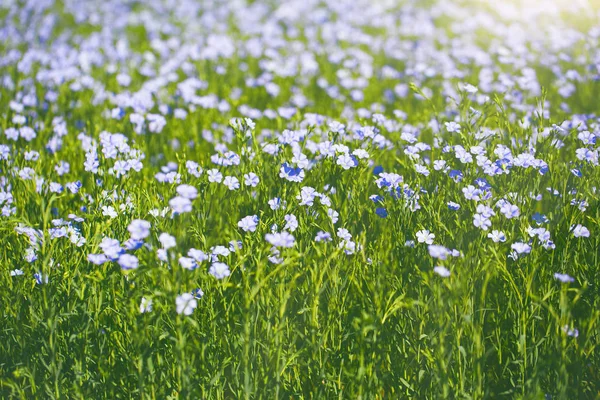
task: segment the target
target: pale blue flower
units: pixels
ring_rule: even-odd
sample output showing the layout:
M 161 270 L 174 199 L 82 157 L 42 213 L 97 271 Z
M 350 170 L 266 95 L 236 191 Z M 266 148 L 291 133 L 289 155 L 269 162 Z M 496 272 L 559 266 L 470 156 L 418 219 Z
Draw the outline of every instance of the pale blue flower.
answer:
M 555 278 L 563 283 L 570 283 L 575 281 L 575 279 L 567 274 L 559 273 L 555 273 L 554 275 L 554 279 Z
M 197 306 L 197 301 L 191 293 L 184 293 L 176 297 L 176 310 L 178 314 L 182 314 L 187 316 L 191 315 Z
M 337 162 L 338 165 L 342 166 L 343 169 L 347 170 L 354 167 L 358 166 L 358 162 L 355 156 L 348 154 L 343 154 L 338 157 Z
M 518 207 L 507 202 L 506 202 L 501 206 L 500 211 L 505 217 L 509 219 L 517 217 L 520 215 L 520 211 Z
M 434 268 L 434 272 L 440 276 L 444 278 L 450 277 L 451 273 L 446 267 L 442 266 L 437 266 L 435 267 Z
M 218 279 L 222 279 L 226 277 L 230 276 L 230 272 L 229 267 L 225 263 L 219 262 L 216 262 L 212 263 L 209 269 L 209 273 Z
M 224 179 L 223 184 L 228 187 L 229 190 L 236 190 L 240 188 L 240 184 L 238 179 L 236 177 L 230 176 L 226 176 Z
M 488 233 L 487 237 L 492 239 L 493 241 L 497 243 L 500 242 L 504 242 L 506 241 L 506 237 L 503 231 L 494 230 L 490 233 Z
M 218 183 L 222 182 L 223 178 L 223 175 L 216 169 L 212 169 L 207 172 L 209 182 L 213 182 Z
M 196 188 L 190 185 L 184 184 L 178 186 L 176 190 L 179 195 L 180 196 L 184 198 L 192 200 L 196 198 L 198 194 L 198 192 Z
M 325 241 L 323 242 L 332 241 L 331 234 L 323 231 L 319 231 L 316 236 L 315 239 L 316 242 L 320 242 Z
M 255 232 L 257 228 L 258 222 L 259 220 L 257 215 L 253 215 L 251 216 L 247 216 L 241 219 L 237 224 L 239 228 L 246 232 Z
M 284 229 L 293 232 L 298 228 L 298 222 L 297 218 L 293 215 L 291 214 L 287 214 L 289 215 L 285 215 L 284 219 L 286 222 Z
M 531 247 L 529 244 L 520 242 L 516 242 L 511 245 L 511 249 L 512 249 L 518 254 L 527 254 L 531 252 Z
M 189 257 L 180 257 L 178 261 L 181 267 L 188 270 L 192 270 L 196 269 L 198 265 L 194 259 Z
M 149 236 L 151 224 L 148 221 L 137 219 L 131 222 L 127 228 L 130 234 L 132 239 L 137 240 L 142 240 Z
M 198 263 L 200 263 L 206 260 L 208 260 L 209 256 L 205 253 L 203 251 L 192 248 L 190 250 L 189 248 L 187 255 L 192 258 Z
M 255 187 L 259 184 L 260 181 L 258 176 L 256 174 L 252 173 L 249 173 L 244 175 L 244 183 L 246 186 Z
M 440 245 L 435 245 L 431 244 L 428 246 L 428 250 L 431 257 L 442 260 L 446 260 L 448 256 L 448 255 L 452 255 L 452 252 L 445 247 Z
M 590 235 L 590 231 L 584 226 L 580 224 L 579 224 L 572 228 L 573 234 L 573 236 L 577 238 L 582 237 L 586 238 L 591 236 Z
M 285 232 L 266 234 L 264 239 L 269 243 L 274 246 L 279 247 L 289 248 L 294 246 L 295 242 L 295 238 L 290 233 L 283 231 Z
M 571 328 L 567 325 L 566 325 L 562 327 L 563 332 L 567 334 L 567 336 L 575 337 L 576 339 L 579 335 L 579 333 L 578 329 L 574 328 Z
M 192 205 L 191 201 L 187 198 L 179 196 L 176 196 L 169 201 L 169 205 L 173 212 L 177 214 L 181 214 L 185 213 L 193 211 L 192 210 Z
M 485 231 L 490 227 L 491 227 L 491 221 L 487 218 L 480 214 L 475 214 L 473 218 L 473 222 L 474 226 L 481 229 Z
M 118 263 L 121 267 L 122 269 L 126 270 L 137 269 L 139 265 L 139 263 L 138 258 L 132 255 L 128 254 L 121 254 L 118 259 Z

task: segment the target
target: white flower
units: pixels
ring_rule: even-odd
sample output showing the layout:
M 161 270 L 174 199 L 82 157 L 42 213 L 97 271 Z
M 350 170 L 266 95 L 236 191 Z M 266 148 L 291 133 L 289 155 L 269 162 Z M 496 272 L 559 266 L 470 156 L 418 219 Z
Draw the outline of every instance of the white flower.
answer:
M 143 313 L 152 311 L 152 306 L 153 302 L 151 299 L 147 299 L 144 297 L 142 297 L 140 305 L 140 313 Z
M 118 214 L 114 208 L 115 207 L 109 206 L 103 206 L 102 209 L 102 215 L 110 217 L 112 219 L 117 217 L 118 215 Z
M 420 243 L 425 243 L 430 245 L 433 244 L 433 240 L 435 239 L 435 234 L 431 233 L 427 230 L 421 230 L 416 233 L 417 241 Z
M 167 250 L 171 248 L 176 246 L 176 238 L 167 233 L 161 233 L 159 237 L 159 240 L 163 247 L 163 249 Z
M 289 214 L 284 217 L 286 224 L 283 229 L 293 232 L 298 228 L 298 221 L 296 217 L 292 214 Z

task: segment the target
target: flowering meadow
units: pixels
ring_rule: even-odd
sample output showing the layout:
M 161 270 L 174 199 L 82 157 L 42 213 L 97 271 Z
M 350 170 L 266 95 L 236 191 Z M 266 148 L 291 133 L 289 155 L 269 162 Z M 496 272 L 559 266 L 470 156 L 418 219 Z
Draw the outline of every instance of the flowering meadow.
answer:
M 31 399 L 596 399 L 600 398 L 600 9 L 593 1 L 357 0 L 97 0 L 4 0 L 0 8 L 0 398 Z

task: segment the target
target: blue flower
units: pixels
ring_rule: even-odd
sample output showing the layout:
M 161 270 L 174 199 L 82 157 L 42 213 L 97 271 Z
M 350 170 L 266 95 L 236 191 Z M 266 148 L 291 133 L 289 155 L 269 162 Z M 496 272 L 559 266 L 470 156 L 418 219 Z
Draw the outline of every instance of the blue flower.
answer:
M 455 211 L 460 209 L 460 205 L 457 203 L 451 201 L 447 203 L 448 208 L 451 210 Z
M 191 291 L 192 296 L 196 299 L 201 299 L 204 295 L 204 293 L 202 289 L 201 288 L 197 288 Z
M 384 199 L 382 196 L 378 195 L 372 195 L 368 198 L 376 204 L 378 204 L 383 203 Z
M 539 225 L 543 224 L 544 223 L 548 223 L 549 221 L 549 219 L 544 215 L 537 212 L 534 215 L 533 213 L 532 220 L 535 222 Z
M 378 207 L 375 212 L 378 216 L 382 218 L 386 218 L 388 215 L 388 213 L 386 209 L 381 207 Z
M 463 177 L 463 173 L 459 170 L 451 170 L 448 175 L 448 176 L 456 182 L 458 182 L 462 181 Z
M 291 167 L 288 163 L 284 163 L 281 167 L 279 176 L 289 181 L 294 182 L 301 182 L 304 178 L 304 170 L 301 168 L 297 168 Z
M 35 279 L 37 284 L 41 284 L 48 283 L 49 280 L 48 275 L 43 274 L 40 272 L 38 272 L 34 274 L 34 279 Z
M 123 243 L 123 247 L 128 251 L 134 251 L 140 248 L 141 248 L 144 243 L 142 240 L 135 240 L 132 238 L 129 239 Z
M 452 254 L 450 250 L 443 246 L 439 245 L 430 244 L 428 247 L 428 250 L 431 257 L 442 260 L 446 260 L 448 256 Z

